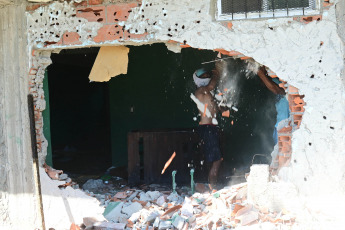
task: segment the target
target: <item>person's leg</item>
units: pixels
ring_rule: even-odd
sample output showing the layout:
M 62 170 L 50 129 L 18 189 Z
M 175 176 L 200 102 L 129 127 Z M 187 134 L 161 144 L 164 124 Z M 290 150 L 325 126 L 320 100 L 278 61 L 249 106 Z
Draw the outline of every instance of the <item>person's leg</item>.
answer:
M 222 159 L 215 161 L 212 163 L 212 166 L 209 172 L 208 178 L 209 184 L 211 190 L 215 189 L 215 187 L 217 183 L 218 172 L 221 164 Z

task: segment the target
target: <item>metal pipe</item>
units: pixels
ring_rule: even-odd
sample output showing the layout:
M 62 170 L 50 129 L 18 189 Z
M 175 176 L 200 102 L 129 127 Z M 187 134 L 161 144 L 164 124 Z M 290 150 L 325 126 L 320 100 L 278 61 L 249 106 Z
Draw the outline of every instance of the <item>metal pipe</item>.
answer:
M 172 181 L 173 193 L 176 193 L 176 187 L 175 176 L 177 172 L 175 169 L 172 173 Z
M 190 171 L 191 179 L 191 188 L 192 194 L 194 194 L 194 190 L 195 186 L 194 181 L 194 171 L 193 167 Z

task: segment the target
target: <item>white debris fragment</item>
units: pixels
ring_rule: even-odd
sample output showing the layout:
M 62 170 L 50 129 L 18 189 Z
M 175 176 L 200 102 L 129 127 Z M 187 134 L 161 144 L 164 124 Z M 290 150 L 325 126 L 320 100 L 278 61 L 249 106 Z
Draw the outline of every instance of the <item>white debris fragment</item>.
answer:
M 193 215 L 193 208 L 190 198 L 186 197 L 185 198 L 183 205 L 181 209 L 181 214 L 184 216 L 188 217 L 192 217 Z
M 160 207 L 161 206 L 165 203 L 165 197 L 164 196 L 160 196 L 157 200 L 156 204 L 157 203 Z
M 146 202 L 151 200 L 151 198 L 144 192 L 142 192 L 138 195 L 140 195 L 140 201 L 142 201 Z
M 122 208 L 124 203 L 122 202 L 110 202 L 108 206 L 106 208 L 103 215 L 107 220 L 115 222 L 118 222 L 119 218 L 122 216 L 121 213 Z
M 169 201 L 174 202 L 172 201 L 177 201 L 179 199 L 179 195 L 176 193 L 171 193 L 167 198 Z
M 172 220 L 172 224 L 175 228 L 180 229 L 182 229 L 185 222 L 185 219 L 180 216 L 177 214 L 173 216 Z
M 152 200 L 157 200 L 161 195 L 162 194 L 158 191 L 149 191 L 145 194 L 148 195 L 151 199 Z
M 134 202 L 129 205 L 125 207 L 123 207 L 122 212 L 128 215 L 129 217 L 133 215 L 132 214 L 137 212 L 141 210 L 143 208 L 141 204 L 137 202 Z

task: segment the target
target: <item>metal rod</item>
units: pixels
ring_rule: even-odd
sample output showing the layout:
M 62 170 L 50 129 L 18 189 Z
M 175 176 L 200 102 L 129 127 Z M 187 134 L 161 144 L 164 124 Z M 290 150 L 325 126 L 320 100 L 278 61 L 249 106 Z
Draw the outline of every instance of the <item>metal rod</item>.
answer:
M 191 189 L 193 195 L 194 193 L 194 186 L 195 188 L 194 179 L 194 171 L 193 167 L 190 171 L 191 179 Z
M 28 97 L 28 107 L 30 123 L 31 143 L 32 149 L 33 167 L 35 183 L 37 191 L 37 197 L 38 205 L 40 209 L 40 214 L 42 222 L 42 229 L 45 230 L 45 222 L 44 217 L 43 204 L 41 188 L 39 170 L 39 164 L 37 148 L 36 131 L 35 126 L 34 105 L 33 95 L 29 94 Z
M 172 179 L 173 193 L 176 193 L 176 187 L 175 176 L 177 172 L 175 169 L 172 173 Z

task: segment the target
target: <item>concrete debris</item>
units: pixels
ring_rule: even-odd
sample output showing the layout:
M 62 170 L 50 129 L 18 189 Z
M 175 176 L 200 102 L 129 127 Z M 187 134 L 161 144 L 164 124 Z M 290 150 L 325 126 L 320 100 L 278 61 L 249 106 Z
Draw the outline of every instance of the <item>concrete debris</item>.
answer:
M 107 186 L 104 184 L 102 179 L 96 179 L 98 180 L 90 179 L 82 186 L 83 189 L 88 191 L 91 192 L 95 192 L 99 190 L 100 188 L 105 187 Z
M 94 230 L 124 230 L 126 226 L 126 224 L 121 223 L 105 222 L 98 222 L 94 224 L 93 227 Z
M 133 216 L 131 215 L 139 211 L 143 208 L 141 204 L 137 202 L 134 202 L 129 205 L 123 208 L 122 211 L 123 213 L 128 215 L 129 216 Z
M 59 180 L 59 175 L 63 173 L 63 171 L 61 170 L 57 170 L 51 167 L 44 163 L 43 168 L 44 166 L 45 171 L 51 179 L 55 180 Z
M 196 193 L 190 196 L 190 191 L 179 189 L 179 193 L 164 191 L 154 191 L 127 189 L 115 192 L 112 196 L 105 196 L 105 200 L 111 200 L 107 204 L 103 215 L 108 220 L 101 222 L 91 218 L 84 218 L 85 229 L 123 229 L 127 230 L 132 229 L 231 229 L 244 227 L 252 227 L 258 229 L 276 229 L 277 226 L 284 224 L 285 229 L 292 229 L 295 219 L 292 214 L 285 210 L 278 213 L 272 212 L 266 207 L 261 207 L 255 204 L 248 203 L 247 195 L 248 183 L 242 183 L 212 192 Z M 158 187 L 144 186 L 147 189 L 158 189 Z
M 211 190 L 206 190 L 206 187 L 202 184 L 197 185 L 202 192 L 197 192 L 191 195 L 191 191 L 189 187 L 184 187 L 176 188 L 176 192 L 170 191 L 164 186 L 156 185 L 141 185 L 139 189 L 124 187 L 119 191 L 112 190 L 113 193 L 100 194 L 96 195 L 90 193 L 90 196 L 94 196 L 100 200 L 105 207 L 103 215 L 107 221 L 98 221 L 92 218 L 84 218 L 84 229 L 166 229 L 240 229 L 244 228 L 257 229 L 283 229 L 291 229 L 296 226 L 293 214 L 285 209 L 278 211 L 272 209 L 266 205 L 260 205 L 259 202 L 252 202 L 252 198 L 257 196 L 258 191 L 262 191 L 261 186 L 254 184 L 260 188 L 249 185 L 250 178 L 247 183 L 243 183 L 225 187 L 219 191 Z M 266 167 L 258 166 L 253 172 L 252 178 L 262 172 L 261 183 L 268 183 Z M 83 186 L 89 189 L 98 184 L 102 187 L 103 183 L 102 180 L 90 180 Z
M 123 202 L 110 202 L 106 208 L 103 214 L 106 219 L 110 221 L 118 222 L 119 219 L 121 215 L 121 211 L 123 206 Z
M 164 205 L 165 201 L 165 197 L 164 196 L 160 196 L 157 200 L 156 202 L 157 204 L 158 205 L 162 207 Z

